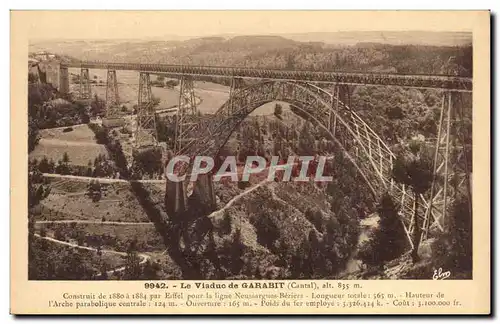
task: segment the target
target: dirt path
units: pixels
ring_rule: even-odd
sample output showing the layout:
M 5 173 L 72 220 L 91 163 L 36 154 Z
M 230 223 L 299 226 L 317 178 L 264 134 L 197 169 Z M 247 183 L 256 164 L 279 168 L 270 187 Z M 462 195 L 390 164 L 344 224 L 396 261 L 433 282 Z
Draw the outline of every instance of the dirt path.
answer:
M 86 246 L 80 246 L 80 245 L 64 241 L 61 241 L 51 237 L 46 237 L 48 236 L 43 237 L 38 234 L 34 234 L 36 237 L 58 244 L 75 248 L 89 251 L 98 252 L 98 250 L 94 248 Z M 118 255 L 123 256 L 127 256 L 127 252 L 122 252 L 111 250 L 107 250 L 103 249 L 100 253 L 105 253 Z M 107 271 L 107 275 L 112 275 L 117 272 L 121 272 L 125 270 L 127 266 L 123 266 Z M 143 254 L 138 254 L 138 256 L 142 258 L 139 264 L 142 265 L 150 259 L 150 256 Z M 101 273 L 98 273 L 97 276 L 101 276 Z
M 68 128 L 75 128 L 89 125 L 87 124 L 76 124 L 74 125 L 68 126 L 64 126 L 52 128 L 47 128 L 41 129 L 41 131 L 45 131 L 45 130 L 49 131 L 54 130 L 62 130 Z
M 269 180 L 269 174 L 267 174 L 265 179 L 261 181 L 257 184 L 232 198 L 224 207 L 218 210 L 213 212 L 209 215 L 206 217 L 210 218 L 214 218 L 222 215 L 224 211 L 231 207 L 234 203 L 243 197 L 259 188 L 264 185 L 269 183 L 273 183 L 274 179 Z M 269 172 L 270 166 L 266 166 L 261 172 Z M 272 192 L 275 197 L 274 189 L 272 189 Z M 275 198 L 279 199 L 278 197 Z
M 39 224 L 70 224 L 74 223 L 79 224 L 88 224 L 109 225 L 131 225 L 135 226 L 152 225 L 154 224 L 151 222 L 127 222 L 111 221 L 89 220 L 43 220 L 41 221 L 37 221 L 34 223 Z
M 167 181 L 165 180 L 158 179 L 142 180 L 130 180 L 122 179 L 108 178 L 90 177 L 70 175 L 53 174 L 49 173 L 43 173 L 42 175 L 47 178 L 51 178 L 70 179 L 78 181 L 90 182 L 92 180 L 97 180 L 102 183 L 128 183 L 132 182 L 147 183 L 164 183 Z
M 224 211 L 231 207 L 234 203 L 243 197 L 259 188 L 260 187 L 270 182 L 272 182 L 272 180 L 268 180 L 266 177 L 266 179 L 260 182 L 256 185 L 248 189 L 232 198 L 224 207 L 218 210 L 213 212 L 210 215 L 206 216 L 209 218 L 213 218 L 218 217 L 222 215 Z
M 104 145 L 100 144 L 99 144 L 94 141 L 85 141 L 81 140 L 77 141 L 75 140 L 63 140 L 55 138 L 41 138 L 40 141 L 41 144 L 46 143 L 46 144 L 50 144 L 62 146 L 83 146 L 87 147 L 90 146 L 101 147 Z

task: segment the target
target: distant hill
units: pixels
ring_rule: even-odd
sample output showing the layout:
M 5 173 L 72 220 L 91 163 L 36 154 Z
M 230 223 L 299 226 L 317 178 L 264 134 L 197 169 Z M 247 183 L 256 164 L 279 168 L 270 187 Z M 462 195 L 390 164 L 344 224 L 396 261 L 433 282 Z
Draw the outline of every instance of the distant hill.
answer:
M 462 46 L 472 44 L 472 33 L 464 32 L 439 32 L 417 31 L 346 31 L 342 32 L 325 32 L 309 33 L 287 34 L 279 34 L 289 39 L 301 42 L 322 42 L 327 44 L 340 45 L 354 45 L 360 43 L 377 43 L 395 45 L 419 45 L 442 46 Z
M 470 33 L 391 32 L 371 32 L 362 32 L 311 33 L 280 35 L 252 35 L 228 37 L 224 35 L 183 40 L 161 40 L 157 39 L 137 40 L 94 40 L 40 41 L 30 44 L 30 51 L 47 51 L 82 60 L 93 60 L 123 62 L 148 62 L 172 64 L 184 64 L 273 68 L 351 71 L 389 71 L 397 73 L 445 73 L 444 66 L 451 57 L 455 57 L 458 64 L 463 67 L 463 75 L 472 75 L 472 50 Z

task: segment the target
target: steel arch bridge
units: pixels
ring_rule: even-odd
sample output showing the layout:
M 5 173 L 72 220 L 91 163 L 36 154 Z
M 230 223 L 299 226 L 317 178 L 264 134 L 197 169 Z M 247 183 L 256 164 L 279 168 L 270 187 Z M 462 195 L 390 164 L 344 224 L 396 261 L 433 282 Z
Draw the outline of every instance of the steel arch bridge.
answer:
M 363 178 L 375 197 L 384 192 L 388 192 L 400 205 L 400 213 L 406 233 L 411 243 L 412 222 L 411 218 L 414 213 L 415 205 L 413 196 L 404 185 L 399 185 L 392 180 L 391 175 L 393 164 L 396 158 L 394 154 L 374 130 L 336 96 L 315 85 L 303 82 L 283 81 L 265 81 L 234 91 L 231 97 L 216 113 L 213 118 L 192 126 L 184 135 L 192 139 L 175 153 L 191 156 L 201 155 L 210 156 L 217 156 L 219 151 L 225 144 L 235 129 L 252 111 L 266 103 L 278 100 L 289 103 L 293 108 L 298 109 L 303 113 L 317 126 L 321 127 L 328 135 L 343 151 L 345 155 Z M 425 216 L 420 215 L 423 224 Z
M 457 175 L 452 168 L 456 167 L 450 159 L 452 142 L 450 130 L 461 107 L 455 107 L 462 92 L 472 92 L 472 79 L 447 75 L 415 75 L 275 70 L 221 67 L 179 66 L 156 64 L 144 64 L 97 62 L 81 62 L 61 66 L 60 79 L 67 81 L 67 67 L 81 67 L 80 98 L 90 98 L 89 69 L 108 69 L 108 88 L 111 100 L 106 104 L 108 117 L 116 119 L 118 110 L 111 108 L 119 103 L 116 76 L 116 70 L 134 70 L 140 73 L 139 84 L 137 134 L 144 132 L 156 142 L 155 112 L 151 105 L 151 86 L 149 75 L 160 74 L 180 79 L 180 92 L 176 122 L 175 154 L 216 156 L 235 129 L 248 114 L 265 103 L 277 100 L 290 103 L 293 108 L 299 110 L 324 131 L 346 154 L 375 196 L 386 191 L 399 203 L 401 219 L 412 247 L 413 217 L 416 203 L 408 187 L 394 183 L 391 176 L 395 155 L 373 129 L 349 107 L 349 85 L 398 86 L 416 88 L 430 88 L 444 90 L 435 149 L 434 174 L 444 174 L 444 181 L 434 179 L 429 195 L 420 197 L 425 209 L 425 215 L 418 214 L 422 221 L 422 235 L 426 235 L 432 227 L 443 232 L 447 206 L 453 199 L 451 179 Z M 196 118 L 197 112 L 193 81 L 205 77 L 217 77 L 231 79 L 229 100 L 209 119 Z M 460 175 L 460 186 L 467 181 L 467 189 L 471 189 L 467 167 Z M 324 89 L 320 86 L 333 86 L 333 93 Z M 257 83 L 248 85 L 248 81 Z

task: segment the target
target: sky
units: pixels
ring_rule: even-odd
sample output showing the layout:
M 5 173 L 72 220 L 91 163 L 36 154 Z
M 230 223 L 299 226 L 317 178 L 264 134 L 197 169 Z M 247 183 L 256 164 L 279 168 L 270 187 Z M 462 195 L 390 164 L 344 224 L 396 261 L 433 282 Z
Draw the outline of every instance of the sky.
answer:
M 397 12 L 393 11 L 379 12 L 373 17 L 373 12 L 361 11 L 354 12 L 324 11 L 116 11 L 112 12 L 100 11 L 12 11 L 11 18 L 21 20 L 25 25 L 29 39 L 110 39 L 154 38 L 197 37 L 226 34 L 246 35 L 300 33 L 373 30 L 399 31 L 403 30 L 452 31 L 469 31 L 475 19 L 473 14 L 464 14 L 460 12 Z

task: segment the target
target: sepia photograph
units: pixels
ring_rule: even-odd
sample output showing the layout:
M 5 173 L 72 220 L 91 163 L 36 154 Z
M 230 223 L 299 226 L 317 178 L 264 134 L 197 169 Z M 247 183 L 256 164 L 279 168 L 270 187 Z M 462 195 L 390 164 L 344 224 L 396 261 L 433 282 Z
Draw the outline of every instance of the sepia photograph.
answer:
M 181 39 L 44 40 L 31 42 L 28 60 L 29 168 L 29 278 L 33 280 L 148 279 L 278 279 L 294 278 L 430 279 L 436 266 L 447 271 L 439 274 L 469 280 L 472 274 L 471 206 L 472 142 L 472 42 L 471 33 L 386 32 L 382 31 L 216 36 Z M 173 156 L 211 156 L 212 170 L 201 170 L 189 193 L 187 183 L 169 181 L 164 170 Z M 330 181 L 314 181 L 319 157 L 324 157 L 324 174 L 330 175 Z M 294 181 L 285 175 L 287 162 L 292 173 L 305 169 L 305 181 Z
M 297 306 L 300 298 L 312 298 L 311 307 L 461 307 L 463 302 L 441 295 L 441 290 L 423 295 L 434 283 L 451 280 L 465 285 L 477 285 L 477 260 L 483 260 L 488 249 L 478 254 L 472 223 L 489 233 L 489 212 L 477 212 L 477 169 L 488 198 L 489 158 L 478 162 L 477 138 L 490 128 L 486 105 L 476 106 L 477 75 L 485 82 L 484 67 L 477 65 L 477 53 L 484 53 L 485 43 L 477 43 L 477 28 L 444 27 L 428 29 L 410 13 L 416 23 L 385 28 L 345 28 L 346 24 L 328 18 L 327 12 L 310 12 L 307 17 L 318 17 L 316 25 L 293 23 L 301 12 L 32 12 L 25 17 L 37 17 L 26 35 L 26 56 L 15 57 L 27 70 L 13 70 L 25 87 L 22 128 L 23 174 L 28 201 L 22 203 L 26 214 L 16 214 L 28 246 L 17 256 L 27 260 L 22 265 L 28 285 L 53 281 L 143 282 L 140 287 L 150 289 L 211 290 L 215 295 L 189 295 L 180 305 L 167 292 L 163 306 L 232 306 L 238 283 L 245 293 L 287 291 L 271 300 L 271 295 L 245 295 L 249 298 L 261 298 L 260 307 Z M 411 282 L 414 289 L 401 290 L 403 293 L 364 294 L 364 282 Z M 67 285 L 48 307 L 60 312 L 61 303 L 93 300 L 97 295 L 80 295 Z M 430 18 L 454 21 L 452 12 L 435 12 Z M 64 32 L 58 32 L 63 21 L 79 22 Z M 475 128 L 480 109 L 488 124 Z M 160 295 L 144 295 L 148 308 Z M 464 13 L 464 26 L 473 22 L 473 12 Z M 345 13 L 347 17 L 368 17 L 369 12 Z M 327 294 L 344 290 L 346 301 Z M 179 22 L 192 17 L 193 25 L 183 26 Z M 300 295 L 299 289 L 311 289 L 312 294 Z M 129 295 L 110 295 L 110 298 L 127 299 Z M 372 13 L 381 22 L 385 13 Z M 293 298 L 293 305 L 278 298 Z

